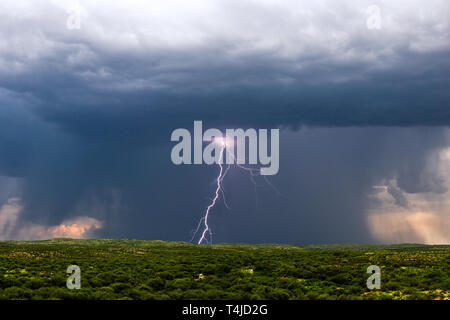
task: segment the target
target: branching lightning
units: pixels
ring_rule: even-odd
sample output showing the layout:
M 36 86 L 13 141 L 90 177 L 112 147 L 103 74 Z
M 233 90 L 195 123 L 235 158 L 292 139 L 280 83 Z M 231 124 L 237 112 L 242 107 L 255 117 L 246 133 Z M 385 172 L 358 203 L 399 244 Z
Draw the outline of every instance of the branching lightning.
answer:
M 222 185 L 223 180 L 231 167 L 230 163 L 224 167 L 223 163 L 225 153 L 226 155 L 226 143 L 224 138 L 217 138 L 213 141 L 220 146 L 219 159 L 218 163 L 219 171 L 218 175 L 215 180 L 216 189 L 215 187 L 214 197 L 211 200 L 198 224 L 196 229 L 192 231 L 193 235 L 190 242 L 193 242 L 200 230 L 203 229 L 197 242 L 197 244 L 207 243 L 208 244 L 212 243 L 212 233 L 208 221 L 211 211 L 215 206 L 221 195 L 225 206 L 229 209 L 228 205 L 225 198 L 225 194 Z M 260 175 L 260 168 L 250 168 L 237 163 L 237 160 L 235 163 L 237 167 L 246 171 L 250 174 L 250 178 L 255 187 L 259 186 L 253 177 Z M 272 183 L 264 176 L 265 181 L 277 194 L 281 195 Z
M 220 169 L 219 174 L 216 179 L 217 183 L 216 189 L 215 191 L 215 195 L 211 202 L 208 206 L 206 210 L 205 214 L 203 218 L 204 225 L 204 229 L 198 242 L 198 244 L 200 244 L 207 239 L 205 237 L 208 232 L 211 237 L 212 234 L 209 227 L 208 223 L 208 219 L 210 212 L 210 211 L 215 205 L 219 197 L 219 194 L 221 190 L 223 191 L 221 185 L 223 178 L 223 165 L 221 164 L 223 157 L 225 147 L 223 146 L 221 147 L 219 164 Z

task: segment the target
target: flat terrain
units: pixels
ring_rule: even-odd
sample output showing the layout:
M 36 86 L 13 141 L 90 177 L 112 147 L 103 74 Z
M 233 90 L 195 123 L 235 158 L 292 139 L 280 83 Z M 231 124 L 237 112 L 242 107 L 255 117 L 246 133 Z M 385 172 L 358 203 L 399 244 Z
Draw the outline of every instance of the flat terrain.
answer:
M 450 299 L 450 246 L 402 245 L 334 245 L 310 246 L 217 244 L 201 246 L 178 242 L 103 239 L 91 240 L 54 239 L 45 241 L 14 241 L 0 242 L 0 299 Z M 68 290 L 65 282 L 69 276 L 66 272 L 68 265 L 78 265 L 81 270 L 81 290 Z M 381 267 L 381 290 L 369 290 L 365 284 L 369 275 L 365 271 L 370 264 Z

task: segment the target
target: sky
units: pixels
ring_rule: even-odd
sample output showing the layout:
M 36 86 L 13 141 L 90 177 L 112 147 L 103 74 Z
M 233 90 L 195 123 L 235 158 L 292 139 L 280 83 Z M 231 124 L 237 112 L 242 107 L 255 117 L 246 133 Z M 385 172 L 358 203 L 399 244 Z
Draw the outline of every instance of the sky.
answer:
M 270 184 L 256 176 L 256 187 L 245 171 L 232 167 L 223 182 L 224 193 L 211 213 L 210 224 L 214 242 L 314 244 L 319 243 L 450 243 L 450 58 L 450 4 L 447 0 L 343 1 L 233 1 L 100 1 L 2 0 L 0 4 L 0 239 L 45 239 L 55 237 L 90 238 L 94 237 L 151 239 L 188 241 L 213 196 L 217 165 L 173 165 L 170 156 L 174 143 L 169 139 L 174 128 L 192 129 L 194 120 L 201 120 L 205 128 L 280 129 L 280 166 L 278 174 L 268 177 Z

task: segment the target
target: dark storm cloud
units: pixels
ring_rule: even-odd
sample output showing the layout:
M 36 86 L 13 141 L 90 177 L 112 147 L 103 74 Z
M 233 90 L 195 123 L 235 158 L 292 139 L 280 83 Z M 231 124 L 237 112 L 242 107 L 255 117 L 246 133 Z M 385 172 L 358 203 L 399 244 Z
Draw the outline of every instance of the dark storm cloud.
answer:
M 137 137 L 151 137 L 161 131 L 161 127 L 174 126 L 197 119 L 211 120 L 215 123 L 249 125 L 324 125 L 331 126 L 368 125 L 448 125 L 450 121 L 449 103 L 450 67 L 449 59 L 450 49 L 448 17 L 449 4 L 437 1 L 434 8 L 415 3 L 397 7 L 385 2 L 379 3 L 385 14 L 382 29 L 374 31 L 366 28 L 366 6 L 350 2 L 328 3 L 328 8 L 309 4 L 282 3 L 274 7 L 270 3 L 234 2 L 216 2 L 211 8 L 179 9 L 176 22 L 172 22 L 171 11 L 165 12 L 165 7 L 127 8 L 108 6 L 101 15 L 95 6 L 85 3 L 81 11 L 82 29 L 73 31 L 65 29 L 66 8 L 45 1 L 28 8 L 32 15 L 6 1 L 0 30 L 6 51 L 1 56 L 0 86 L 11 91 L 28 94 L 35 99 L 36 114 L 78 134 L 102 139 L 106 136 L 121 136 L 135 130 Z M 202 25 L 193 21 L 197 14 L 204 14 Z M 251 16 L 236 13 L 245 8 Z
M 365 8 L 372 3 L 330 2 L 325 7 L 304 3 L 209 2 L 197 8 L 175 7 L 170 3 L 127 8 L 109 3 L 82 3 L 80 31 L 66 29 L 67 7 L 56 1 L 25 2 L 24 6 L 5 0 L 0 9 L 0 176 L 17 177 L 22 187 L 20 196 L 25 206 L 20 219 L 51 225 L 84 214 L 106 222 L 101 235 L 185 240 L 184 234 L 193 226 L 205 204 L 215 168 L 176 167 L 171 164 L 169 137 L 172 130 L 179 127 L 191 128 L 193 120 L 203 120 L 206 127 L 230 128 L 242 127 L 299 129 L 303 126 L 348 127 L 384 126 L 377 129 L 342 129 L 300 130 L 296 139 L 284 138 L 281 173 L 275 179 L 290 200 L 263 197 L 274 201 L 254 207 L 254 190 L 236 180 L 229 190 L 242 189 L 242 193 L 233 195 L 233 219 L 218 215 L 216 226 L 221 241 L 319 241 L 320 225 L 327 223 L 323 242 L 368 240 L 363 221 L 367 195 L 373 185 L 388 177 L 397 179 L 399 188 L 406 192 L 445 192 L 445 188 L 436 172 L 424 173 L 429 156 L 447 144 L 443 128 L 418 129 L 414 126 L 446 126 L 450 125 L 449 4 L 443 1 L 435 1 L 433 6 L 407 2 L 399 8 L 387 2 L 378 2 L 385 14 L 381 30 L 367 30 Z M 386 128 L 392 126 L 410 127 L 401 132 Z M 263 228 L 268 228 L 265 239 L 260 236 Z
M 247 173 L 232 169 L 224 182 L 227 201 L 231 209 L 219 203 L 210 220 L 216 242 L 277 242 L 292 243 L 369 242 L 373 240 L 366 223 L 368 203 L 368 198 L 374 191 L 373 186 L 385 183 L 385 180 L 398 179 L 400 174 L 406 174 L 413 177 L 422 176 L 426 166 L 426 159 L 438 157 L 438 151 L 449 144 L 445 132 L 440 128 L 427 129 L 423 128 L 317 128 L 282 133 L 280 173 L 269 178 L 281 194 L 276 193 L 260 179 L 255 182 L 262 187 L 254 187 Z M 189 230 L 193 229 L 209 201 L 217 168 L 198 166 L 173 166 L 166 160 L 171 148 L 151 149 L 137 157 L 145 160 L 121 170 L 126 172 L 120 180 L 122 184 L 121 200 L 129 206 L 119 220 L 122 225 L 113 232 L 104 228 L 104 236 L 120 235 L 124 237 L 137 237 L 146 238 L 149 234 L 160 239 L 175 239 L 187 241 L 190 237 Z M 413 157 L 424 163 L 421 169 L 410 170 L 404 166 Z M 426 137 L 428 143 L 414 144 L 409 142 Z

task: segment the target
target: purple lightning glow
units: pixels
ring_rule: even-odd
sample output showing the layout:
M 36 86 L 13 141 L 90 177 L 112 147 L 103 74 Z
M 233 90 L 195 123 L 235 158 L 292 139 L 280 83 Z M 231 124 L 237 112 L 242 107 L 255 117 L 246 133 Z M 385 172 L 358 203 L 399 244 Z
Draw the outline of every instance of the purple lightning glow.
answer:
M 207 207 L 203 217 L 200 220 L 195 230 L 193 230 L 193 235 L 190 242 L 194 242 L 193 241 L 203 224 L 203 230 L 197 244 L 208 243 L 208 244 L 212 243 L 212 233 L 208 223 L 208 219 L 211 211 L 216 204 L 221 194 L 226 207 L 229 208 L 225 198 L 225 194 L 222 186 L 222 182 L 231 166 L 232 165 L 228 164 L 225 169 L 222 163 L 224 158 L 224 154 L 226 151 L 226 142 L 224 138 L 215 138 L 213 142 L 217 143 L 220 147 L 219 159 L 218 163 L 219 169 L 219 173 L 216 179 L 216 187 L 214 195 L 210 203 Z M 254 177 L 260 175 L 260 169 L 246 167 L 236 162 L 236 166 L 250 173 L 250 178 L 255 187 L 259 186 L 254 179 Z M 280 194 L 276 188 L 270 182 L 265 176 L 264 179 L 268 185 L 275 190 L 277 194 Z M 207 235 L 209 235 L 209 240 L 207 239 Z
M 223 192 L 221 185 L 223 178 L 223 167 L 222 163 L 223 155 L 225 149 L 225 145 L 224 142 L 221 146 L 219 161 L 218 165 L 219 165 L 220 169 L 218 177 L 216 178 L 217 184 L 215 195 L 210 204 L 207 208 L 203 219 L 205 227 L 199 240 L 198 243 L 199 244 L 206 240 L 205 236 L 207 232 L 211 235 L 211 231 L 210 231 L 208 223 L 208 219 L 210 211 L 215 205 L 219 197 L 219 192 L 221 191 Z

